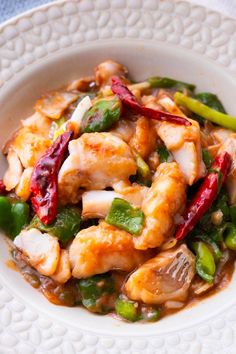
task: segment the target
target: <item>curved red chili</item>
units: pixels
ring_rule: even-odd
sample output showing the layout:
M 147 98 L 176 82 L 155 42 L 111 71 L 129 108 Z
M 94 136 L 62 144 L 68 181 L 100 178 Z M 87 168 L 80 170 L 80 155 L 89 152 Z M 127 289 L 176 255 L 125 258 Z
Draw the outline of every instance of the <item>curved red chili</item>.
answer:
M 189 204 L 183 216 L 184 222 L 179 225 L 175 236 L 178 241 L 186 237 L 189 232 L 191 231 L 201 218 L 208 210 L 217 196 L 219 190 L 226 178 L 230 168 L 231 164 L 231 156 L 226 152 L 218 154 L 214 160 L 210 170 L 206 177 L 204 179 L 199 189 L 194 196 L 192 200 Z
M 48 224 L 52 223 L 55 219 L 57 214 L 57 199 L 58 177 L 58 173 L 66 153 L 69 142 L 73 136 L 73 132 L 66 132 L 59 136 L 52 145 L 40 159 L 35 166 L 34 169 L 31 180 L 31 184 L 30 188 L 32 195 L 31 201 L 34 209 L 40 219 L 43 223 Z
M 112 81 L 111 90 L 112 90 L 114 94 L 116 94 L 125 105 L 130 108 L 136 113 L 155 120 L 162 121 L 166 121 L 177 124 L 181 125 L 190 126 L 191 124 L 188 120 L 182 117 L 165 112 L 158 110 L 149 108 L 141 105 L 137 102 L 135 97 L 129 89 L 122 82 L 119 78 L 119 77 L 114 76 L 112 77 Z

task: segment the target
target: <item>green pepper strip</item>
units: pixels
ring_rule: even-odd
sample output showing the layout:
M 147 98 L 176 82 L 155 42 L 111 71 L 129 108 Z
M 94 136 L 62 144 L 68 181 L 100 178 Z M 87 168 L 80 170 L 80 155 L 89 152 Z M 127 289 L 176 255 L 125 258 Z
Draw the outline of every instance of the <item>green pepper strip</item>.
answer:
M 137 236 L 141 233 L 143 227 L 144 221 L 144 214 L 141 209 L 137 208 L 133 208 L 127 201 L 120 198 L 114 198 L 109 212 L 105 220 L 108 223 L 133 234 Z
M 203 279 L 209 283 L 212 283 L 214 279 L 214 276 L 216 269 L 214 258 L 211 251 L 209 249 L 206 244 L 201 241 L 197 242 L 193 242 L 192 244 L 192 248 L 193 248 L 195 252 L 197 257 L 196 264 L 196 270 L 199 276 Z
M 201 239 L 200 240 L 207 243 L 212 249 L 215 261 L 217 262 L 221 259 L 222 255 L 222 253 L 216 242 L 208 236 L 203 234 L 199 234 L 201 235 L 197 235 L 197 239 Z
M 129 321 L 134 322 L 139 320 L 138 305 L 138 303 L 135 303 L 135 302 L 128 299 L 124 299 L 120 297 L 116 300 L 115 306 L 116 312 L 120 317 L 124 318 Z
M 214 123 L 229 129 L 236 131 L 236 117 L 223 113 L 217 111 L 211 108 L 195 99 L 189 97 L 179 92 L 176 92 L 174 96 L 175 103 L 178 105 L 181 105 L 187 108 L 191 111 L 208 120 Z
M 22 229 L 29 221 L 29 205 L 24 202 L 18 201 L 14 201 L 7 197 L 1 196 L 0 199 L 0 228 L 12 239 L 13 239 L 20 233 Z
M 149 166 L 147 164 L 140 155 L 140 154 L 133 150 L 133 153 L 136 159 L 136 161 L 138 172 L 144 179 L 149 178 L 151 174 Z

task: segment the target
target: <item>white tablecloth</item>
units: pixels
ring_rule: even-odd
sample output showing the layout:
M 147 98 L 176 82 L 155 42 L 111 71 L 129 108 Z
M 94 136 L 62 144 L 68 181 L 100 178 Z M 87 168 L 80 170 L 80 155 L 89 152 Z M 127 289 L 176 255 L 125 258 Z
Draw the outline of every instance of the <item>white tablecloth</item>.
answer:
M 204 6 L 217 11 L 227 16 L 233 17 L 236 18 L 236 0 L 188 0 L 189 2 Z

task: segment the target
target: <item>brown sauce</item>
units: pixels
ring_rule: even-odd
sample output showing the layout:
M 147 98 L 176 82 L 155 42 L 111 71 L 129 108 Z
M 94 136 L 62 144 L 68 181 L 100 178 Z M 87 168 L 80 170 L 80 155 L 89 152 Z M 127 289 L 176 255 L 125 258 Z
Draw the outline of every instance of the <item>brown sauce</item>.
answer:
M 72 307 L 81 305 L 81 299 L 78 287 L 78 280 L 72 277 L 66 284 L 60 284 L 48 277 L 40 274 L 30 266 L 27 263 L 27 261 L 20 251 L 15 248 L 12 252 L 14 261 L 9 261 L 10 268 L 15 270 L 19 269 L 26 281 L 30 283 L 30 285 L 37 289 L 53 304 Z M 191 307 L 200 301 L 213 295 L 227 287 L 231 280 L 235 267 L 234 263 L 236 258 L 236 256 L 233 252 L 229 252 L 228 260 L 222 266 L 215 278 L 215 283 L 207 290 L 201 294 L 197 295 L 196 290 L 202 282 L 200 278 L 196 275 L 190 289 L 188 297 L 182 307 L 174 309 L 165 307 L 165 305 L 160 306 L 161 313 L 161 317 L 173 314 L 181 310 L 185 307 Z M 115 285 L 116 291 L 114 296 L 102 296 L 99 301 L 111 309 L 114 309 L 115 300 L 117 296 L 122 290 L 123 285 L 128 275 L 127 273 L 113 271 L 112 276 L 115 281 Z M 116 317 L 117 317 L 111 310 L 111 314 Z

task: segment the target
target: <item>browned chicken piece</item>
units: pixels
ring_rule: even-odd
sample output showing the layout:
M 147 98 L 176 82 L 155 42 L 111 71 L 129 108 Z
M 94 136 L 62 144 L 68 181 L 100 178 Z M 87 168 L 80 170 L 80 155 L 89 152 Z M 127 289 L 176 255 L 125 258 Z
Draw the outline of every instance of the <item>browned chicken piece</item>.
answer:
M 151 188 L 148 191 L 142 205 L 142 209 L 145 215 L 145 223 L 144 228 L 140 236 L 135 237 L 134 240 L 135 248 L 144 250 L 150 248 L 155 248 L 160 246 L 165 241 L 172 236 L 175 228 L 175 218 L 177 214 L 181 214 L 185 208 L 186 198 L 186 181 L 177 163 L 174 162 L 170 163 L 163 163 L 158 166 Z
M 130 234 L 125 231 L 116 228 L 103 221 L 98 226 L 94 226 L 81 230 L 77 235 L 69 248 L 69 256 L 72 269 L 72 275 L 77 278 L 86 278 L 96 274 L 100 274 L 115 269 L 130 272 L 147 260 L 148 255 L 147 252 L 138 251 L 134 249 L 133 238 Z
M 225 151 L 227 151 L 230 155 L 232 159 L 232 163 L 230 171 L 226 179 L 226 187 L 228 192 L 229 200 L 230 204 L 235 204 L 236 202 L 236 133 L 230 134 L 230 135 L 221 146 L 219 150 L 219 153 Z
M 111 84 L 111 77 L 113 76 L 117 76 L 125 78 L 128 72 L 127 68 L 116 62 L 112 60 L 108 60 L 99 64 L 95 69 L 95 78 L 97 86 L 101 86 L 100 87 Z
M 111 133 L 118 136 L 128 144 L 135 132 L 135 127 L 136 123 L 137 122 L 126 119 L 122 119 L 122 117 L 116 124 L 110 132 Z
M 191 251 L 187 247 L 186 245 L 181 245 L 178 249 L 162 252 L 155 257 L 149 260 L 139 268 L 130 276 L 125 285 L 125 292 L 130 299 L 137 301 L 141 301 L 147 304 L 167 304 L 167 302 L 179 302 L 183 305 L 188 296 L 189 288 L 195 274 L 195 258 Z
M 135 131 L 129 143 L 130 146 L 137 151 L 144 160 L 148 158 L 151 153 L 153 152 L 156 147 L 157 143 L 157 135 L 155 127 L 150 119 L 142 116 L 137 119 L 135 127 Z
M 78 139 L 71 141 L 69 145 L 69 152 L 70 154 L 63 164 L 59 173 L 59 199 L 62 204 L 71 203 L 77 203 L 81 196 L 79 190 L 81 188 L 85 188 L 89 190 L 99 190 L 104 189 L 107 187 L 113 187 L 116 183 L 123 182 L 129 185 L 129 176 L 136 173 L 137 166 L 129 146 L 122 140 L 118 137 L 110 133 L 85 133 Z
M 187 118 L 170 97 L 165 94 L 163 94 L 156 98 L 155 99 L 152 95 L 148 101 L 148 96 L 145 97 L 144 102 L 148 108 L 160 109 L 160 106 L 169 112 L 186 118 L 193 124 L 189 126 L 178 125 L 167 122 L 157 123 L 156 125 L 157 133 L 173 156 L 175 160 L 179 165 L 185 177 L 188 184 L 191 185 L 197 181 L 197 180 L 205 175 L 206 171 L 202 158 L 200 128 L 198 122 Z

